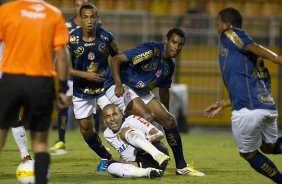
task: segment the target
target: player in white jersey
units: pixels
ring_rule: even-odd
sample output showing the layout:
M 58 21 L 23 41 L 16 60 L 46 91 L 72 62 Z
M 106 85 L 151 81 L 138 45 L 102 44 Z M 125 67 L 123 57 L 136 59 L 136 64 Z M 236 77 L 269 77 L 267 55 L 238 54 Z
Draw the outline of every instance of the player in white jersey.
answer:
M 163 175 L 163 171 L 165 170 L 169 160 L 168 152 L 165 146 L 160 141 L 163 137 L 163 133 L 147 121 L 139 116 L 132 115 L 124 119 L 122 113 L 118 107 L 114 104 L 110 104 L 105 106 L 102 112 L 102 116 L 103 120 L 108 126 L 104 133 L 106 140 L 119 152 L 120 156 L 120 162 L 115 162 L 111 163 L 108 167 L 108 172 L 112 175 L 120 177 L 145 177 L 154 178 L 159 177 Z
M 31 160 L 31 157 L 28 151 L 27 138 L 25 129 L 21 120 L 19 120 L 12 125 L 11 130 L 16 143 L 20 151 L 21 159 L 24 162 L 28 160 Z M 1 65 L 2 57 L 3 56 L 4 44 L 3 42 L 0 42 L 0 65 Z M 2 75 L 1 69 L 1 66 L 0 67 L 0 80 Z

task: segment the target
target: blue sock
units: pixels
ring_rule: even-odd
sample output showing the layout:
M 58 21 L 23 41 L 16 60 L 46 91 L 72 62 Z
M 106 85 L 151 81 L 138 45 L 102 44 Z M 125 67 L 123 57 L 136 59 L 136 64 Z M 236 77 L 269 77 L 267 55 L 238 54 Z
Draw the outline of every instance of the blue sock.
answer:
M 273 150 L 273 154 L 281 154 L 282 152 L 282 137 L 280 137 L 276 140 L 278 141 L 276 142 Z
M 181 139 L 180 134 L 177 127 L 173 127 L 175 128 L 168 129 L 164 129 L 165 131 L 167 141 L 171 148 L 173 152 L 174 157 L 176 165 L 176 168 L 180 169 L 185 167 L 187 166 L 187 162 L 186 164 L 183 154 L 182 143 Z
M 58 114 L 58 119 L 57 123 L 58 129 L 59 141 L 61 141 L 65 142 L 65 136 L 66 126 L 68 119 L 68 108 L 63 108 L 65 109 L 61 109 Z
M 94 117 L 95 126 L 95 130 L 98 134 L 99 133 L 100 121 L 100 113 L 96 112 L 98 113 L 94 114 L 93 119 Z
M 282 175 L 276 167 L 273 162 L 259 152 L 257 151 L 256 155 L 252 158 L 248 160 L 247 160 L 251 166 L 253 168 L 258 172 L 269 178 L 275 182 L 279 184 L 282 184 Z
M 89 147 L 101 158 L 110 160 L 112 159 L 112 155 L 107 151 L 102 143 L 100 138 L 96 132 L 94 132 L 94 133 L 91 137 L 86 140 L 85 138 L 85 140 Z

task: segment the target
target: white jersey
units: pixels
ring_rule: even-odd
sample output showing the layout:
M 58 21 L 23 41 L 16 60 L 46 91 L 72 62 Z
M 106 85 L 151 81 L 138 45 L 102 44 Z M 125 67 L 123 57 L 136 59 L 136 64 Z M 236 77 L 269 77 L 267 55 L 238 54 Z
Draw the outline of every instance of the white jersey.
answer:
M 104 132 L 104 136 L 111 146 L 113 146 L 115 150 L 117 150 L 123 159 L 123 160 L 128 161 L 135 161 L 136 159 L 136 155 L 137 151 L 136 151 L 135 147 L 134 147 L 120 139 L 119 136 L 120 132 L 123 127 L 129 127 L 132 129 L 138 130 L 142 132 L 146 135 L 149 135 L 149 131 L 153 128 L 155 128 L 152 124 L 139 116 L 135 115 L 131 115 L 125 119 L 119 131 L 115 133 L 110 129 L 108 127 Z

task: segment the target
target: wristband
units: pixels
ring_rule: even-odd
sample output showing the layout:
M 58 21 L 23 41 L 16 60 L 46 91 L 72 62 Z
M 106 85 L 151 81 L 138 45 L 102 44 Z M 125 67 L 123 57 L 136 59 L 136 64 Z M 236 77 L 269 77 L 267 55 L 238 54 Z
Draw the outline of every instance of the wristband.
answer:
M 63 81 L 59 81 L 59 92 L 62 93 L 66 93 L 68 89 L 68 85 L 67 80 Z

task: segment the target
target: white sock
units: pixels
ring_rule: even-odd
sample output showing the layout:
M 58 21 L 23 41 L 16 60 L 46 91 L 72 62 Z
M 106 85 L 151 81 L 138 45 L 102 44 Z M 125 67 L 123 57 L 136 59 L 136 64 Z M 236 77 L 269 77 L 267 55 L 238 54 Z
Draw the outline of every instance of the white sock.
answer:
M 121 177 L 147 177 L 148 169 L 150 168 L 140 168 L 130 164 L 117 163 L 113 163 L 109 165 L 107 169 L 108 173 L 114 176 Z
M 126 141 L 132 145 L 137 148 L 139 148 L 145 151 L 151 155 L 154 159 L 159 155 L 162 154 L 153 144 L 146 139 L 144 133 L 140 131 L 132 129 L 131 129 L 126 132 L 125 137 Z
M 21 155 L 21 159 L 22 159 L 26 156 L 29 155 L 27 143 L 27 140 L 25 128 L 22 126 L 18 126 L 20 127 L 12 128 L 11 128 L 13 136 L 18 147 L 20 151 Z

